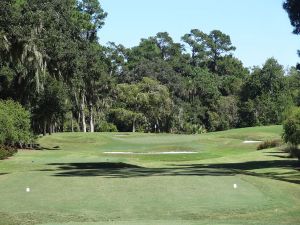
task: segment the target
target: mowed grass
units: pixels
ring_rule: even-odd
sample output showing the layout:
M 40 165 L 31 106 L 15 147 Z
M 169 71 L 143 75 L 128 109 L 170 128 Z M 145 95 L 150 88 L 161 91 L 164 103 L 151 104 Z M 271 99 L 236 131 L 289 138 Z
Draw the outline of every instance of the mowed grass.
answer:
M 282 131 L 282 126 L 248 128 L 198 135 L 145 134 L 95 133 L 91 134 L 75 133 L 65 133 L 44 137 L 39 140 L 43 150 L 37 151 L 20 151 L 16 156 L 4 161 L 0 161 L 0 224 L 7 225 L 37 224 L 58 225 L 102 224 L 131 225 L 153 225 L 166 224 L 171 225 L 222 224 L 289 224 L 293 225 L 300 224 L 300 166 L 297 160 L 291 159 L 277 148 L 260 151 L 256 151 L 257 144 L 243 144 L 244 140 L 259 140 L 280 139 Z M 163 155 L 157 154 L 117 154 L 111 155 L 104 152 L 160 153 L 158 152 L 191 151 L 198 153 L 192 154 Z M 30 193 L 25 192 L 27 187 L 31 189 Z M 237 188 L 232 187 L 236 184 Z

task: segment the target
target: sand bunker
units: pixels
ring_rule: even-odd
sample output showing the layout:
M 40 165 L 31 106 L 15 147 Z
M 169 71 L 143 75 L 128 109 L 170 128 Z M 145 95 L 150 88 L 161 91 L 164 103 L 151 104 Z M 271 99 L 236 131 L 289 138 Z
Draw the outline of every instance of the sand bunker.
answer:
M 170 151 L 168 152 L 146 152 L 142 153 L 132 152 L 104 152 L 104 154 L 115 154 L 132 155 L 154 155 L 171 154 L 195 154 L 199 152 L 183 151 Z
M 263 141 L 258 141 L 249 140 L 247 141 L 242 142 L 245 144 L 260 143 Z
M 129 134 L 118 134 L 113 136 L 117 137 L 120 137 L 129 136 Z

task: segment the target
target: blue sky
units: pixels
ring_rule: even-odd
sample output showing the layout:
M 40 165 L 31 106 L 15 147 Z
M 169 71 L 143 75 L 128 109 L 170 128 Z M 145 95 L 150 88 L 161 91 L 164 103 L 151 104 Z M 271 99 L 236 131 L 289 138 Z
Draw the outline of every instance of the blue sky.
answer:
M 297 55 L 297 49 L 300 49 L 300 36 L 292 35 L 292 28 L 289 21 L 287 13 L 282 9 L 283 0 L 173 0 L 100 0 L 101 5 L 108 14 L 105 25 L 99 32 L 100 41 L 103 45 L 110 41 L 125 45 L 127 47 L 137 46 L 141 38 L 145 38 L 156 35 L 156 33 L 167 31 L 176 42 L 179 42 L 181 37 L 192 29 L 196 28 L 207 33 L 214 29 L 218 29 L 227 34 L 230 35 L 233 45 L 237 47 L 234 55 L 243 61 L 244 65 L 248 67 L 256 65 L 262 65 L 268 57 L 275 57 L 283 66 L 294 66 L 300 59 Z

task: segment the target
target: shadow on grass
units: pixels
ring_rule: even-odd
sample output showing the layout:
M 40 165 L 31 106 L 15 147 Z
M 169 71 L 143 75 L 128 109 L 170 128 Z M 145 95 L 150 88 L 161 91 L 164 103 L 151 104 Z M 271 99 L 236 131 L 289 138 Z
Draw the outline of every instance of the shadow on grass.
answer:
M 34 149 L 37 150 L 41 150 L 39 151 L 48 150 L 55 151 L 56 150 L 60 150 L 62 149 L 58 146 L 56 146 L 52 148 L 46 147 L 39 147 Z
M 273 156 L 274 157 L 286 159 L 290 159 L 294 158 L 294 157 L 284 154 L 269 154 L 266 156 Z
M 298 161 L 294 160 L 274 160 L 270 161 L 253 161 L 237 163 L 204 164 L 193 164 L 179 165 L 175 164 L 170 167 L 160 168 L 147 168 L 125 163 L 94 162 L 80 163 L 63 163 L 47 164 L 50 166 L 54 166 L 55 168 L 48 170 L 42 170 L 45 171 L 50 171 L 57 172 L 52 176 L 67 177 L 79 177 L 100 176 L 110 178 L 129 178 L 140 177 L 163 176 L 224 176 L 247 175 L 267 178 L 289 182 L 297 184 L 300 184 L 300 165 Z M 254 171 L 261 169 L 275 169 L 271 172 L 264 172 Z M 279 169 L 290 169 L 287 171 L 276 172 L 281 170 Z
M 57 163 L 47 164 L 50 165 L 55 166 L 59 166 L 59 169 L 66 170 L 75 170 L 73 169 L 82 170 L 91 170 L 96 169 L 94 170 L 109 169 L 115 169 L 134 168 L 142 168 L 140 167 L 135 165 L 123 163 L 119 162 L 120 163 L 99 162 L 90 162 L 86 163 Z
M 1 175 L 5 175 L 9 173 L 0 173 L 0 177 Z

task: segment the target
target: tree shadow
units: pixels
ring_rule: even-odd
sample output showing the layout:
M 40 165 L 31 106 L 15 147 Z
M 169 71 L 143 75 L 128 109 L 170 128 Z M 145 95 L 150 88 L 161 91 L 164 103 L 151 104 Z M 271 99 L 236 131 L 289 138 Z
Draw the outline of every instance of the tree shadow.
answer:
M 52 171 L 57 172 L 52 176 L 65 177 L 87 177 L 96 176 L 110 178 L 133 178 L 140 177 L 163 176 L 224 176 L 247 175 L 267 178 L 289 182 L 297 184 L 300 184 L 300 166 L 298 161 L 294 160 L 273 160 L 271 161 L 253 161 L 237 163 L 204 164 L 174 164 L 169 167 L 159 168 L 148 168 L 130 164 L 124 163 L 100 162 L 74 163 L 58 163 L 48 164 L 48 166 L 53 166 L 54 168 L 47 170 L 42 171 Z M 264 169 L 273 169 L 271 168 L 284 169 L 288 169 L 288 171 L 277 172 L 279 170 L 274 170 L 275 172 L 260 172 L 255 170 Z
M 47 164 L 50 165 L 55 166 L 59 166 L 60 169 L 65 170 L 75 170 L 73 169 L 82 170 L 89 170 L 94 169 L 98 170 L 105 169 L 115 169 L 134 168 L 141 168 L 141 167 L 134 165 L 120 162 L 116 163 L 106 162 L 89 162 L 87 163 L 57 163 Z
M 300 165 L 299 161 L 291 159 L 281 160 L 257 161 L 253 161 L 237 163 L 211 164 L 205 165 L 201 164 L 185 165 L 181 165 L 186 168 L 188 166 L 193 169 L 202 168 L 204 167 L 208 169 L 213 168 L 215 169 L 231 171 L 235 175 L 240 174 L 273 179 L 298 184 L 300 184 Z M 256 171 L 262 169 L 276 169 L 275 172 L 264 172 Z M 288 172 L 281 172 L 278 169 L 288 169 Z
M 9 173 L 0 173 L 0 177 L 1 175 L 5 175 Z
M 294 157 L 284 154 L 267 154 L 267 156 L 277 157 L 278 158 L 289 159 L 293 159 Z
M 58 146 L 55 146 L 51 148 L 52 147 L 42 147 L 40 146 L 33 149 L 37 150 L 41 150 L 39 151 L 47 150 L 51 150 L 52 151 L 56 150 L 60 150 L 62 149 Z

